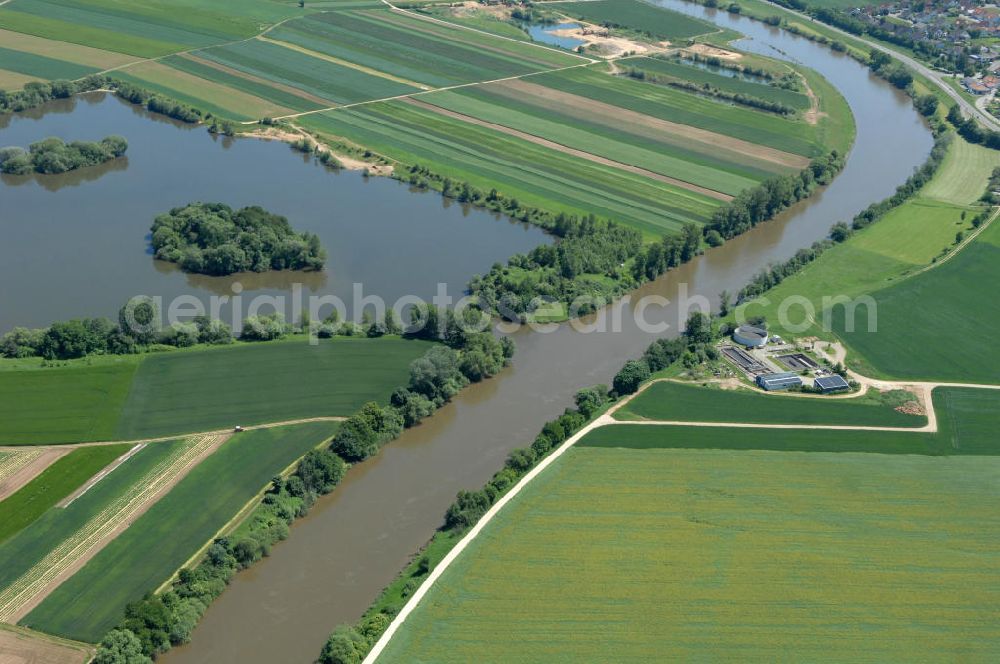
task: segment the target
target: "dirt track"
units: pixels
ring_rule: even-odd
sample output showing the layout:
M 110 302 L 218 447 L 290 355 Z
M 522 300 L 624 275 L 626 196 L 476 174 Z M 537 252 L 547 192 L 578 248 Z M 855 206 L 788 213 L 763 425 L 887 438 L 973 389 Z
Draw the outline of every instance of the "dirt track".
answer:
M 442 108 L 412 97 L 405 99 L 407 103 L 468 123 L 489 128 L 496 131 L 522 139 L 549 149 L 636 174 L 710 197 L 725 202 L 732 201 L 732 196 L 635 166 L 616 161 L 554 142 L 522 131 Z
M 93 654 L 93 648 L 84 644 L 80 644 L 36 633 L 26 629 L 12 626 L 0 625 L 0 664 L 84 664 L 89 661 Z
M 7 472 L 0 473 L 0 501 L 16 492 L 40 474 L 53 463 L 72 450 L 47 449 L 39 450 L 33 448 L 21 449 L 12 451 L 16 457 L 3 465 Z M 0 664 L 3 664 L 2 658 Z

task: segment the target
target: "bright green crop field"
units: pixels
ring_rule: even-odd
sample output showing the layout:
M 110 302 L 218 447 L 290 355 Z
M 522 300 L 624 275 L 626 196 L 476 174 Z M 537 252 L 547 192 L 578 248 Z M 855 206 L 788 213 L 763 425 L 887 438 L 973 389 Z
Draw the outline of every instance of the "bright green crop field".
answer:
M 661 380 L 651 385 L 614 415 L 617 420 L 649 420 L 844 425 L 891 427 L 920 427 L 926 424 L 926 417 L 905 414 L 895 410 L 895 406 L 911 398 L 889 393 L 883 396 L 871 394 L 853 398 L 807 397 L 763 393 L 749 390 L 729 390 Z
M 623 28 L 648 35 L 660 40 L 678 41 L 719 30 L 712 24 L 638 0 L 595 0 L 597 1 L 559 3 L 551 6 L 560 12 L 595 23 Z
M 642 425 L 625 423 L 598 428 L 589 433 L 578 445 L 594 447 L 622 447 L 634 449 L 690 447 L 705 449 L 756 450 L 812 452 L 867 452 L 883 454 L 918 454 L 932 456 L 964 455 L 987 456 L 1000 455 L 1000 442 L 995 434 L 1000 410 L 1000 391 L 969 388 L 935 388 L 933 396 L 938 422 L 938 433 L 928 433 L 897 431 L 879 432 L 852 430 L 807 430 L 754 428 L 700 427 L 694 428 L 681 425 Z
M 1000 309 L 988 297 L 983 285 L 996 283 L 1000 276 L 1000 225 L 995 222 L 968 246 L 944 264 L 871 294 L 877 304 L 877 329 L 872 333 L 866 325 L 858 325 L 850 331 L 844 307 L 833 309 L 832 329 L 880 373 L 899 377 L 987 383 L 1000 383 L 1000 356 L 996 351 L 995 331 L 1000 327 Z
M 88 642 L 96 642 L 121 619 L 126 604 L 139 599 L 167 579 L 193 555 L 277 474 L 333 434 L 337 425 L 329 423 L 310 423 L 248 432 L 234 436 L 195 468 L 123 533 L 113 540 L 73 576 L 61 585 L 24 619 L 23 624 L 42 631 Z
M 31 481 L 16 492 L 0 502 L 0 542 L 6 540 L 32 523 L 48 510 L 80 487 L 102 469 L 129 450 L 130 445 L 122 444 L 78 448 L 57 460 Z
M 206 431 L 232 426 L 282 421 L 319 416 L 348 416 L 369 400 L 385 402 L 394 388 L 407 382 L 409 364 L 431 347 L 428 342 L 402 340 L 397 338 L 367 339 L 340 338 L 309 345 L 302 337 L 289 341 L 208 349 L 192 352 L 149 356 L 141 364 L 124 406 L 117 430 L 117 437 L 127 439 Z
M 0 370 L 0 444 L 37 444 L 64 443 L 110 439 L 114 434 L 119 414 L 128 392 L 137 363 L 134 357 L 117 358 L 115 363 L 94 366 L 78 365 L 62 368 L 46 368 L 19 370 Z
M 108 359 L 108 364 L 0 370 L 0 444 L 38 444 L 155 437 L 319 416 L 348 416 L 369 400 L 385 401 L 394 388 L 407 382 L 409 364 L 429 349 L 429 343 L 389 337 L 377 339 L 339 338 L 309 345 L 304 337 L 294 337 L 285 341 L 217 347 L 199 347 L 183 351 Z
M 772 661 L 912 661 L 989 660 L 1000 648 L 1000 556 L 995 545 L 1000 519 L 1000 459 L 852 453 L 801 453 L 688 449 L 607 449 L 576 446 L 541 474 L 486 527 L 430 590 L 384 651 L 380 662 Z M 703 434 L 687 429 L 689 439 Z

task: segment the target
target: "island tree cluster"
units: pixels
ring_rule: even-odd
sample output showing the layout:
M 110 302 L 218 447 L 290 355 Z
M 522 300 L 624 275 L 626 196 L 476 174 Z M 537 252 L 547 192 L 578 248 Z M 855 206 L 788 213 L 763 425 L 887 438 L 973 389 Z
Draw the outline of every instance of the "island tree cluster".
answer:
M 117 135 L 111 135 L 98 142 L 86 141 L 75 141 L 68 143 L 57 137 L 50 137 L 31 144 L 27 149 L 19 147 L 8 147 L 0 148 L 0 173 L 21 175 L 32 173 L 49 174 L 58 174 L 101 164 L 124 155 L 128 147 L 127 139 Z
M 175 208 L 155 219 L 152 228 L 152 242 L 156 258 L 178 264 L 184 271 L 219 276 L 242 272 L 262 272 L 270 270 L 321 270 L 327 256 L 317 236 L 310 233 L 296 233 L 285 217 L 270 212 L 256 205 L 235 210 L 222 203 L 193 203 L 186 206 Z

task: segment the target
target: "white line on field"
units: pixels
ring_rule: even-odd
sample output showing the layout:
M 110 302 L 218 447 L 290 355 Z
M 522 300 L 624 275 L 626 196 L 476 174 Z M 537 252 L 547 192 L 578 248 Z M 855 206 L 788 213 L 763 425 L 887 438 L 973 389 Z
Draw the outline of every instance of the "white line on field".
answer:
M 96 475 L 84 486 L 82 490 L 70 498 L 68 502 L 60 506 L 64 509 L 70 506 L 76 500 L 88 492 L 91 488 L 133 456 L 146 446 L 146 443 L 141 443 L 131 448 L 129 451 L 122 455 L 111 465 L 104 469 Z

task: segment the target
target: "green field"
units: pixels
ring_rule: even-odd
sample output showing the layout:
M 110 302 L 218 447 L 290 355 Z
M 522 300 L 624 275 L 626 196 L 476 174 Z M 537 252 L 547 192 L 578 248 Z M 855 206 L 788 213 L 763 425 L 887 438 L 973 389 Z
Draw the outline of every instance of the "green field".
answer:
M 330 101 L 331 105 L 354 103 L 367 100 L 391 97 L 416 91 L 418 88 L 309 55 L 273 42 L 258 40 L 244 42 L 197 51 L 197 56 L 279 84 L 291 86 L 310 94 Z
M 426 342 L 386 338 L 376 340 L 341 338 L 312 345 L 299 338 L 289 341 L 208 349 L 191 352 L 148 356 L 139 367 L 124 406 L 116 432 L 119 438 L 126 439 L 215 430 L 239 424 L 246 425 L 321 416 L 348 416 L 369 400 L 385 402 L 394 388 L 407 382 L 409 364 L 431 346 Z
M 45 79 L 72 79 L 79 78 L 98 71 L 96 68 L 39 55 L 0 47 L 0 64 L 4 70 L 12 71 L 22 74 Z
M 1000 310 L 986 296 L 983 285 L 996 283 L 1000 275 L 1000 224 L 995 222 L 968 246 L 946 263 L 887 288 L 870 293 L 878 305 L 877 331 L 870 332 L 868 327 L 859 325 L 849 332 L 849 318 L 842 306 L 833 310 L 832 329 L 880 373 L 900 377 L 986 383 L 1000 383 L 1000 356 L 996 353 L 994 332 L 1000 325 Z
M 93 476 L 130 449 L 130 445 L 108 445 L 79 448 L 57 460 L 31 481 L 16 492 L 0 502 L 0 542 L 5 541 L 32 523 L 48 510 L 79 488 Z
M 229 88 L 234 88 L 256 97 L 296 111 L 304 111 L 315 110 L 324 106 L 317 101 L 276 87 L 263 82 L 256 81 L 249 78 L 226 72 L 183 56 L 171 56 L 161 61 L 166 65 L 205 80 L 220 84 Z
M 9 586 L 40 562 L 52 551 L 62 543 L 73 536 L 90 521 L 111 505 L 162 462 L 178 452 L 185 444 L 182 440 L 148 445 L 127 460 L 67 507 L 49 509 L 30 525 L 0 544 L 0 560 L 5 561 L 0 567 L 0 590 Z
M 715 25 L 638 0 L 597 0 L 595 1 L 558 3 L 551 6 L 559 11 L 571 16 L 592 22 L 642 33 L 660 40 L 678 41 L 717 31 Z
M 790 337 L 806 334 L 833 339 L 831 317 L 823 315 L 825 297 L 847 296 L 855 298 L 890 286 L 930 264 L 947 248 L 953 246 L 957 231 L 968 232 L 978 209 L 970 205 L 983 193 L 988 176 L 994 165 L 1000 165 L 1000 153 L 985 154 L 957 137 L 952 142 L 944 162 L 936 175 L 917 196 L 891 211 L 876 223 L 855 234 L 846 242 L 829 249 L 818 259 L 765 294 L 768 302 L 756 303 L 747 308 L 746 316 L 764 315 L 773 329 Z M 781 324 L 777 311 L 782 302 L 790 297 L 805 297 L 811 303 L 817 323 L 809 324 L 802 308 L 796 305 L 789 310 L 787 327 Z M 966 168 L 963 164 L 974 164 L 975 168 Z M 858 366 L 866 372 L 872 368 Z M 890 373 L 887 368 L 879 368 L 885 373 Z M 984 157 L 984 164 L 975 159 Z
M 666 381 L 653 384 L 615 413 L 615 418 L 622 420 L 647 420 L 845 425 L 888 427 L 920 427 L 926 425 L 926 417 L 903 414 L 894 409 L 898 402 L 888 395 L 881 397 L 876 393 L 848 399 L 823 397 L 803 397 L 764 393 L 747 389 L 732 390 Z
M 380 10 L 318 14 L 286 23 L 269 33 L 269 38 L 285 41 L 321 53 L 422 84 L 436 87 L 494 79 L 557 67 L 580 64 L 586 61 L 580 57 L 409 16 Z
M 811 102 L 806 94 L 769 85 L 765 83 L 721 74 L 679 61 L 653 57 L 640 57 L 624 61 L 626 65 L 661 76 L 703 85 L 707 84 L 713 87 L 736 94 L 743 94 L 769 101 L 781 103 L 800 111 L 810 109 Z
M 113 437 L 121 408 L 128 392 L 137 364 L 134 357 L 123 357 L 112 364 L 92 366 L 80 365 L 63 368 L 47 368 L 20 370 L 0 370 L 0 444 L 32 444 L 67 443 L 91 440 L 107 440 Z
M 1000 568 L 996 543 L 1000 500 L 1000 459 L 857 454 L 746 452 L 682 449 L 606 449 L 573 447 L 511 502 L 438 580 L 383 652 L 381 662 L 778 661 L 989 661 L 1000 647 Z
M 494 187 L 528 205 L 584 216 L 590 213 L 630 225 L 658 238 L 665 231 L 677 230 L 685 222 L 706 223 L 717 202 L 704 196 L 638 175 L 549 149 L 497 131 L 450 118 L 401 102 L 388 102 L 303 117 L 303 125 L 328 136 L 341 136 L 406 164 L 422 164 L 443 175 L 468 182 L 487 191 Z
M 824 152 L 816 137 L 816 128 L 808 124 L 781 118 L 775 115 L 727 105 L 680 91 L 648 83 L 639 83 L 619 77 L 608 76 L 592 68 L 578 68 L 559 72 L 542 74 L 531 78 L 533 82 L 583 97 L 612 104 L 650 116 L 695 127 L 730 136 L 793 154 L 811 157 Z
M 622 447 L 636 449 L 689 447 L 707 449 L 756 450 L 810 452 L 866 452 L 884 454 L 918 454 L 932 456 L 964 455 L 983 456 L 1000 455 L 1000 440 L 996 438 L 997 414 L 1000 410 L 1000 390 L 964 388 L 935 388 L 933 395 L 939 430 L 934 434 L 899 431 L 877 432 L 853 430 L 808 430 L 753 428 L 702 427 L 694 428 L 681 425 L 660 425 L 618 424 L 595 429 L 577 444 L 586 447 Z
M 407 382 L 409 364 L 429 348 L 429 343 L 388 337 L 379 339 L 339 338 L 310 345 L 303 336 L 284 341 L 219 347 L 199 347 L 183 351 L 108 359 L 109 364 L 0 370 L 0 444 L 37 444 L 154 437 L 318 416 L 347 416 L 369 400 L 385 401 L 392 389 Z
M 421 101 L 479 119 L 509 127 L 569 147 L 627 164 L 641 167 L 660 174 L 732 196 L 765 178 L 764 163 L 755 164 L 758 168 L 754 169 L 703 154 L 690 161 L 681 156 L 684 152 L 693 153 L 697 148 L 671 150 L 668 146 L 658 145 L 654 137 L 646 138 L 644 146 L 640 128 L 631 132 L 626 128 L 606 128 L 602 134 L 592 131 L 593 122 L 587 123 L 567 122 L 568 113 L 562 113 L 531 105 L 531 99 L 514 100 L 505 94 L 491 94 L 491 85 L 453 92 L 440 92 L 421 96 Z
M 232 0 L 224 5 L 205 0 L 17 0 L 0 8 L 0 27 L 33 35 L 144 57 L 155 57 L 189 48 L 217 44 L 253 36 L 277 21 L 301 13 L 299 7 L 263 0 Z
M 329 423 L 312 423 L 293 426 L 253 431 L 234 436 L 192 471 L 123 533 L 111 542 L 72 577 L 62 584 L 22 621 L 25 626 L 88 642 L 96 642 L 121 619 L 125 605 L 157 587 L 180 567 L 266 485 L 271 478 L 331 435 L 335 426 Z

